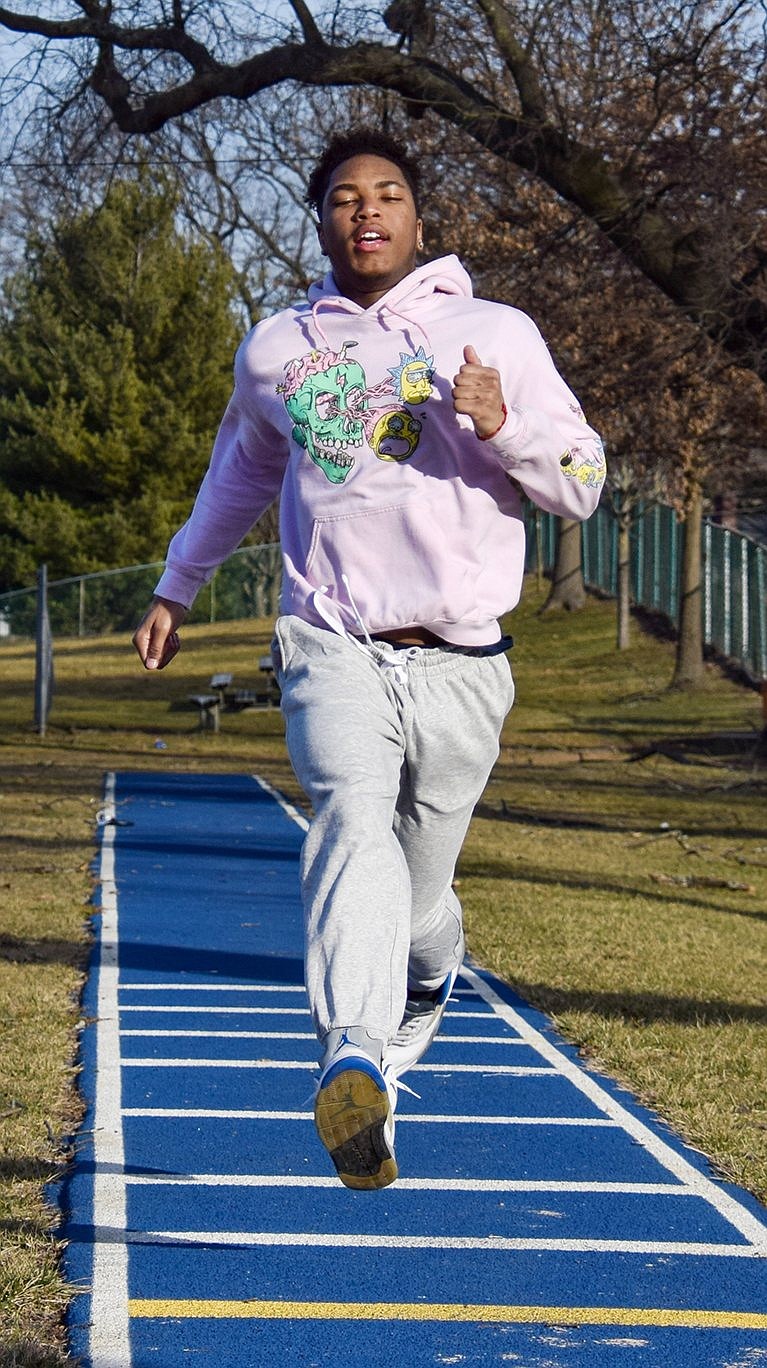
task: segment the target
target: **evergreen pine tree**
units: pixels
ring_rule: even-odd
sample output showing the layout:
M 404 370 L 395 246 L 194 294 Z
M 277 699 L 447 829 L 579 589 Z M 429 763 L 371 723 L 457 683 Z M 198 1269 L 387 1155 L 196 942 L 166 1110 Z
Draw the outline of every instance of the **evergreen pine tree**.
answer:
M 172 183 L 151 184 L 146 174 L 114 184 L 100 207 L 59 222 L 28 240 L 25 267 L 7 285 L 0 323 L 0 589 L 29 582 L 43 559 L 54 577 L 162 557 L 171 532 L 184 517 L 209 459 L 211 443 L 232 386 L 232 361 L 241 328 L 235 309 L 234 273 L 226 253 L 215 244 L 183 234 L 177 226 L 178 195 Z

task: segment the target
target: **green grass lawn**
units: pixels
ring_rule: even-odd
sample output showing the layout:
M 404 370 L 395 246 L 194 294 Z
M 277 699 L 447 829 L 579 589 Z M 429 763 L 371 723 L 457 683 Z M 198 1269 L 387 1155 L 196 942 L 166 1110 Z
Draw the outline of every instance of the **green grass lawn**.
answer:
M 511 622 L 518 698 L 504 732 L 502 753 L 472 825 L 457 873 L 472 954 L 547 1012 L 593 1061 L 630 1086 L 711 1158 L 719 1171 L 767 1200 L 767 1048 L 767 773 L 759 696 L 708 666 L 705 686 L 692 694 L 668 692 L 673 647 L 635 629 L 630 651 L 614 651 L 614 606 L 594 599 L 580 615 L 539 617 L 535 582 Z M 182 654 L 165 673 L 143 673 L 126 640 L 113 638 L 56 642 L 56 700 L 45 739 L 32 732 L 33 649 L 27 644 L 0 644 L 0 1018 L 4 1048 L 0 1087 L 0 1316 L 3 1328 L 0 1368 L 49 1368 L 64 1364 L 60 1319 L 66 1296 L 41 1183 L 61 1171 L 79 1111 L 74 1064 L 79 1024 L 78 998 L 87 956 L 95 821 L 107 769 L 257 772 L 301 802 L 287 761 L 279 712 L 262 710 L 223 715 L 220 733 L 201 733 L 187 695 L 205 688 L 212 672 L 229 669 L 243 688 L 254 684 L 257 658 L 269 648 L 270 624 L 261 621 L 186 628 Z

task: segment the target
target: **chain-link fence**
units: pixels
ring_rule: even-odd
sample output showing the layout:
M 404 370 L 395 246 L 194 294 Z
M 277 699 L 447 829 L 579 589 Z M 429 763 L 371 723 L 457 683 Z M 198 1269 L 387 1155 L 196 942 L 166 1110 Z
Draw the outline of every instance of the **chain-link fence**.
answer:
M 743 534 L 706 520 L 703 531 L 702 606 L 705 643 L 741 666 L 755 682 L 767 678 L 767 548 Z M 662 504 L 640 509 L 630 532 L 630 579 L 632 603 L 663 614 L 675 627 L 678 623 L 680 572 L 685 528 L 671 508 Z M 612 507 L 605 501 L 583 527 L 582 559 L 585 584 L 613 596 L 617 595 L 618 567 L 618 522 Z M 529 515 L 528 570 L 536 569 L 539 554 L 543 568 L 549 570 L 554 564 L 557 535 L 556 517 L 531 510 Z
M 755 680 L 767 679 L 767 548 L 739 533 L 706 521 L 703 544 L 703 613 L 705 642 L 736 662 Z M 49 582 L 48 595 L 51 630 L 54 635 L 97 635 L 104 632 L 131 630 L 140 619 L 162 569 L 162 562 L 101 572 Z M 223 564 L 197 598 L 189 620 L 197 623 L 272 616 L 277 614 L 281 574 L 279 543 L 241 548 Z M 655 505 L 640 511 L 632 527 L 630 567 L 633 603 L 663 613 L 673 624 L 677 623 L 684 526 L 669 506 Z M 617 592 L 618 558 L 618 528 L 614 511 L 606 501 L 583 527 L 583 565 L 586 584 L 614 596 Z M 0 594 L 0 636 L 31 637 L 35 635 L 36 588 Z M 528 570 L 552 568 L 556 553 L 557 521 L 551 514 L 528 511 Z
M 99 572 L 48 582 L 48 607 L 53 636 L 87 636 L 134 629 L 146 608 L 163 567 L 161 562 Z M 277 614 L 281 575 L 281 561 L 279 543 L 242 547 L 221 566 L 198 596 L 188 618 L 192 622 L 211 622 L 253 617 L 268 617 Z M 36 589 L 22 589 L 0 595 L 0 635 L 19 637 L 35 636 Z

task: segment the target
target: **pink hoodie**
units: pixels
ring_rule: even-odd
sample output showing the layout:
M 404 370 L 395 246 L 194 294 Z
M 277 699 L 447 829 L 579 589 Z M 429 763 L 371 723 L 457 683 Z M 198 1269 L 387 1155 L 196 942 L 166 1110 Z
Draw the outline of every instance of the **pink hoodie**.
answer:
M 281 611 L 323 626 L 330 615 L 354 633 L 419 625 L 453 644 L 486 645 L 499 639 L 498 617 L 517 605 L 526 555 L 519 489 L 546 511 L 581 520 L 595 509 L 606 470 L 601 443 L 556 369 L 535 324 L 518 309 L 472 297 L 471 279 L 452 255 L 416 269 L 367 310 L 339 294 L 332 275 L 310 288 L 308 301 L 259 323 L 242 342 L 235 361 L 235 384 L 191 518 L 173 538 L 157 594 L 187 605 L 281 491 L 281 541 L 284 565 Z M 475 347 L 482 363 L 498 369 L 509 414 L 498 435 L 488 441 L 477 440 L 469 417 L 454 412 L 450 391 L 467 343 Z

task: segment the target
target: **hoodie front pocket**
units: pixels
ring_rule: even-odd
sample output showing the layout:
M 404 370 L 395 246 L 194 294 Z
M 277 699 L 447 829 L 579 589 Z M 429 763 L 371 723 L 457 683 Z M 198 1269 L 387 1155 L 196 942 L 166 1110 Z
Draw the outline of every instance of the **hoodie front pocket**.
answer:
M 462 547 L 457 553 L 444 526 L 425 497 L 414 497 L 405 503 L 349 514 L 315 519 L 306 565 L 306 576 L 316 588 L 326 588 L 338 602 L 349 604 L 349 589 L 369 631 L 407 624 L 458 620 L 473 608 L 478 567 L 473 548 Z

